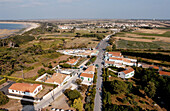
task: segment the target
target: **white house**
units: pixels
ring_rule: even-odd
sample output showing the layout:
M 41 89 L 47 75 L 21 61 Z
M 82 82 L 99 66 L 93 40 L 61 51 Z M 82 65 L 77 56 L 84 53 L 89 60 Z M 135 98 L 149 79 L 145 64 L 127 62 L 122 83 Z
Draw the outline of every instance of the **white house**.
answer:
M 90 74 L 94 74 L 95 72 L 95 66 L 91 65 L 93 66 L 89 66 L 84 72 Z
M 109 60 L 110 61 L 114 61 L 116 63 L 123 63 L 123 59 L 121 58 L 110 57 Z
M 105 56 L 118 58 L 122 58 L 123 57 L 120 52 L 106 52 L 106 55 Z
M 119 72 L 118 73 L 118 77 L 122 77 L 120 78 L 126 79 L 130 78 L 134 76 L 134 72 L 135 72 L 133 68 L 129 67 L 127 68 L 126 69 L 126 70 Z
M 90 85 L 94 82 L 93 81 L 94 74 L 82 73 L 81 73 L 80 77 L 82 81 L 82 84 Z
M 21 83 L 15 83 L 11 85 L 8 90 L 10 92 L 8 93 L 20 95 L 31 96 L 33 97 L 37 95 L 43 88 L 41 84 L 35 84 Z

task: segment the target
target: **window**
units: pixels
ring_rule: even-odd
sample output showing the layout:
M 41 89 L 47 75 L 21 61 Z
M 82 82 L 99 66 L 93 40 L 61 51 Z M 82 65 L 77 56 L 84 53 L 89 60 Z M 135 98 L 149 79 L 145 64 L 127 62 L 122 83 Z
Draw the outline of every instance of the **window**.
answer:
M 88 81 L 90 81 L 90 78 L 88 78 Z
M 38 90 L 39 92 L 41 89 L 41 87 L 39 87 Z
M 14 90 L 11 91 L 14 92 Z
M 81 77 L 82 80 L 85 80 L 83 79 L 85 78 Z

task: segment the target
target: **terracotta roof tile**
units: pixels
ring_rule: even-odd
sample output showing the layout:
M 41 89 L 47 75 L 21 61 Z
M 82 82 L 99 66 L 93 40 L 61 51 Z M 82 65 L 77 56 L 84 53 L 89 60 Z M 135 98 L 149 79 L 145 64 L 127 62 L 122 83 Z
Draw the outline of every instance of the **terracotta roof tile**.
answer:
M 69 64 L 73 64 L 78 61 L 75 59 L 70 59 L 70 60 L 66 62 Z
M 134 69 L 130 67 L 125 70 L 120 72 L 125 72 L 123 73 L 127 74 L 131 72 L 135 70 Z
M 60 74 L 61 73 L 57 73 L 53 74 L 51 78 L 48 79 L 44 82 L 52 83 L 57 82 L 55 83 L 61 84 L 68 75 Z
M 110 64 L 115 64 L 115 62 L 113 61 L 105 61 L 105 63 Z
M 14 90 L 25 92 L 28 92 L 33 93 L 36 88 L 42 84 L 35 84 L 21 83 L 15 83 L 13 84 L 9 87 L 9 89 Z
M 84 77 L 93 78 L 94 74 L 82 73 L 81 73 L 80 77 Z
M 91 71 L 95 72 L 95 66 L 90 66 L 84 71 L 86 72 L 90 72 Z
M 112 56 L 121 56 L 121 53 L 119 52 L 108 52 L 108 54 L 112 54 Z
M 117 60 L 121 60 L 122 62 L 122 58 L 120 58 L 110 57 L 109 59 Z
M 159 74 L 162 75 L 170 76 L 170 72 L 160 71 L 159 70 Z

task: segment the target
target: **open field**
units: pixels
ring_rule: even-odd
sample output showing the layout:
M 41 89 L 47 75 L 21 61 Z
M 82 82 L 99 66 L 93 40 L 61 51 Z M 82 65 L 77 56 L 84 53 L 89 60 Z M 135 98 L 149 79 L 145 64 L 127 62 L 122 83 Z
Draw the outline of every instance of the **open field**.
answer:
M 97 39 L 98 38 L 91 38 L 93 37 L 88 38 L 82 37 L 80 38 L 76 38 L 66 43 L 66 46 L 67 48 L 72 47 L 86 46 L 88 48 L 95 48 L 99 42 Z
M 9 99 L 9 102 L 7 104 L 3 105 L 0 106 L 0 108 L 4 108 L 9 110 L 10 111 L 20 111 L 22 108 L 23 107 L 20 100 L 13 99 Z
M 41 61 L 31 64 L 28 64 L 33 67 L 35 68 L 31 70 L 23 70 L 24 76 L 24 78 L 32 78 L 38 75 L 37 71 L 42 68 L 44 68 L 44 65 L 43 67 L 42 63 L 47 64 L 51 62 L 52 66 L 54 66 L 58 65 L 59 62 L 64 60 L 68 60 L 66 59 L 70 57 L 71 56 L 63 55 L 57 58 L 51 59 L 46 57 L 44 57 L 49 55 L 47 55 L 43 55 L 45 56 L 40 58 L 42 59 L 40 59 Z M 10 76 L 21 78 L 22 78 L 22 71 L 18 71 L 14 73 Z M 56 63 L 54 63 L 55 60 Z M 46 67 L 45 69 L 47 69 Z
M 170 30 L 153 29 L 140 29 L 142 30 L 138 30 L 133 32 L 121 32 L 115 35 L 117 36 L 113 37 L 117 39 L 116 41 L 116 45 L 118 49 L 159 49 L 170 50 Z
M 116 47 L 119 49 L 159 49 L 160 48 L 161 49 L 170 50 L 170 43 L 162 42 L 154 41 L 156 42 L 146 42 L 134 41 L 124 40 L 120 40 L 116 42 Z

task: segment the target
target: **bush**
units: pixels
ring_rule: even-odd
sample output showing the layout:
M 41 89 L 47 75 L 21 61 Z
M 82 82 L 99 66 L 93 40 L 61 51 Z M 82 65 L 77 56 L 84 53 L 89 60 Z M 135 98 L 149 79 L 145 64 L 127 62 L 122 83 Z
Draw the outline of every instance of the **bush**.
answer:
M 82 80 L 80 79 L 76 79 L 75 84 L 76 82 L 79 86 L 81 84 Z
M 9 102 L 9 98 L 0 91 L 0 105 L 3 105 Z
M 6 78 L 4 78 L 0 80 L 0 85 L 6 82 Z
M 64 92 L 64 93 L 69 99 L 70 100 L 74 101 L 73 100 L 75 99 L 82 98 L 80 92 L 79 92 L 76 90 L 66 89 Z
M 61 68 L 71 68 L 71 65 L 65 63 L 59 66 L 63 67 Z

